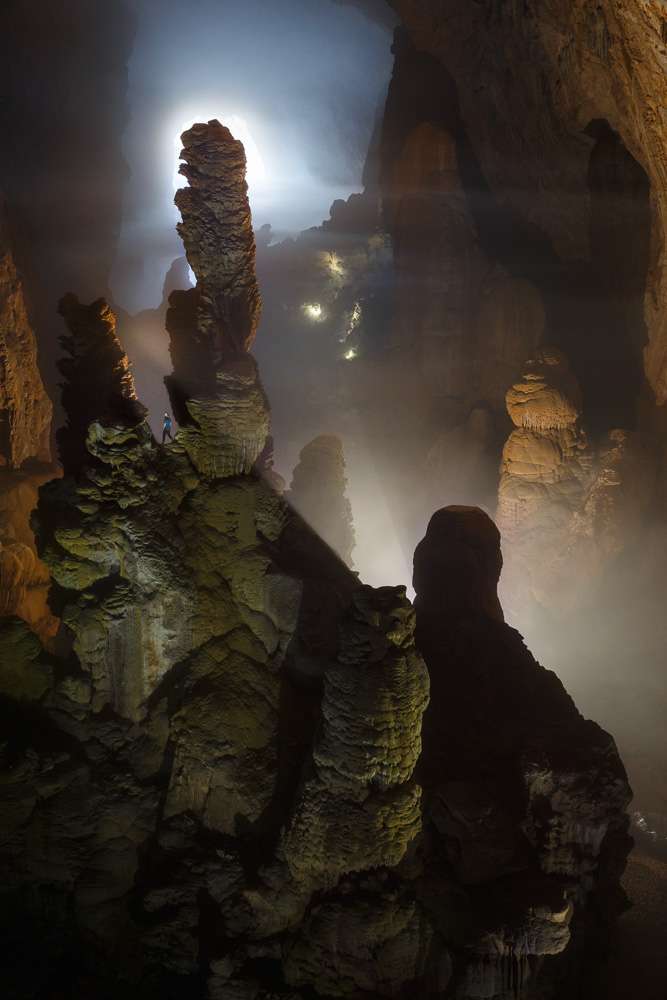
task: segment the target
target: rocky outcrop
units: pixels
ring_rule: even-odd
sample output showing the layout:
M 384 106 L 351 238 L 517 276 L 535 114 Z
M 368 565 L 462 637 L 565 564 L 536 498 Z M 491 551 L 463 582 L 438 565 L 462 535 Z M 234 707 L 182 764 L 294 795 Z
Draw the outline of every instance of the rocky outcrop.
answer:
M 51 402 L 45 392 L 37 362 L 37 342 L 31 319 L 30 294 L 24 287 L 22 260 L 16 260 L 9 216 L 0 195 L 0 615 L 16 615 L 24 619 L 49 648 L 53 648 L 58 622 L 47 606 L 49 571 L 38 558 L 29 524 L 30 513 L 36 505 L 38 487 L 58 473 L 51 461 L 50 446 Z
M 515 614 L 523 602 L 525 615 L 533 601 L 561 616 L 586 599 L 621 552 L 628 549 L 636 539 L 649 506 L 654 485 L 655 471 L 651 450 L 634 431 L 612 430 L 598 448 L 591 446 L 579 422 L 583 403 L 581 393 L 563 355 L 552 348 L 544 349 L 526 364 L 525 375 L 507 393 L 507 410 L 516 427 L 505 444 L 499 485 L 497 519 L 509 559 L 507 591 Z
M 659 4 L 573 4 L 556 0 L 515 9 L 512 4 L 470 4 L 456 0 L 442 4 L 423 0 L 396 0 L 392 3 L 416 49 L 445 69 L 454 89 L 467 144 L 478 166 L 468 179 L 481 195 L 480 212 L 489 224 L 487 235 L 496 242 L 500 259 L 520 276 L 533 276 L 548 297 L 560 281 L 564 296 L 581 304 L 581 288 L 590 285 L 585 321 L 575 336 L 554 298 L 549 304 L 549 340 L 565 350 L 579 377 L 590 409 L 604 414 L 600 434 L 615 426 L 631 426 L 638 401 L 642 432 L 658 433 L 664 446 L 665 350 L 663 331 L 666 304 L 663 93 L 666 52 L 664 13 Z M 646 381 L 639 399 L 642 375 Z
M 550 544 L 549 533 L 560 530 L 582 497 L 591 478 L 592 455 L 579 420 L 582 408 L 581 392 L 564 356 L 556 349 L 543 349 L 525 364 L 525 375 L 507 392 L 507 409 L 515 427 L 504 448 L 499 489 L 498 524 L 514 556 L 518 556 L 521 536 L 542 532 L 536 548 Z
M 61 458 L 66 473 L 78 470 L 91 456 L 85 442 L 89 427 L 94 420 L 105 426 L 135 426 L 145 418 L 146 410 L 137 400 L 128 359 L 115 334 L 115 316 L 104 299 L 99 299 L 88 306 L 82 305 L 74 294 L 70 293 L 60 300 L 58 311 L 65 321 L 70 335 L 61 337 L 61 342 L 69 356 L 58 362 L 58 369 L 66 380 L 62 388 L 62 404 L 68 423 L 56 433 Z
M 38 501 L 38 489 L 60 472 L 56 464 L 34 464 L 14 471 L 0 470 L 0 616 L 17 616 L 25 621 L 49 651 L 55 651 L 60 622 L 48 604 L 50 577 L 48 568 L 38 556 L 33 533 L 30 526 L 30 516 Z
M 28 457 L 44 463 L 50 463 L 50 427 L 52 411 L 51 403 L 45 392 L 37 363 L 37 346 L 35 334 L 28 317 L 21 276 L 14 259 L 8 223 L 2 198 L 0 194 L 0 466 L 18 468 Z
M 401 588 L 360 588 L 353 597 L 351 607 L 341 621 L 338 661 L 325 671 L 321 705 L 322 728 L 313 745 L 314 776 L 307 780 L 298 800 L 285 837 L 283 849 L 290 869 L 297 878 L 320 888 L 333 888 L 345 874 L 397 864 L 421 828 L 419 787 L 410 780 L 421 749 L 421 718 L 428 699 L 428 680 L 423 664 L 414 648 L 412 611 Z
M 548 962 L 540 972 L 545 956 L 581 953 L 582 911 L 602 921 L 623 903 L 616 885 L 619 860 L 629 851 L 625 810 L 631 796 L 612 738 L 593 723 L 582 719 L 557 677 L 534 661 L 515 630 L 504 624 L 491 595 L 500 567 L 498 536 L 492 521 L 480 510 L 451 507 L 437 512 L 415 554 L 416 639 L 431 676 L 431 701 L 424 717 L 422 757 L 418 768 L 428 815 L 445 856 L 465 890 L 467 915 L 478 930 L 465 946 L 468 965 L 451 996 L 475 997 L 529 995 L 532 981 L 549 982 L 556 967 Z
M 352 553 L 355 543 L 351 504 L 345 493 L 347 482 L 345 475 L 345 459 L 342 441 L 336 435 L 320 435 L 302 449 L 286 499 L 324 540 L 334 549 L 348 566 L 353 566 Z
M 605 437 L 595 455 L 595 478 L 573 512 L 558 543 L 542 552 L 542 560 L 532 579 L 532 590 L 540 605 L 555 610 L 559 616 L 565 615 L 578 605 L 582 607 L 608 573 L 614 570 L 621 556 L 631 557 L 634 547 L 645 527 L 655 487 L 655 454 L 639 434 L 629 431 L 615 430 Z

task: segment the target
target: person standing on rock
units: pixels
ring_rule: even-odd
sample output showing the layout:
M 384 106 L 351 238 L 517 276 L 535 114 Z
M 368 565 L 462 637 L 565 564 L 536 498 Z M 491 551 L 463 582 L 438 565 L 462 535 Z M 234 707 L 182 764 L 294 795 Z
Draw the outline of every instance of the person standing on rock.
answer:
M 165 412 L 164 417 L 163 426 L 162 443 L 164 446 L 167 434 L 172 442 L 174 439 L 171 432 L 171 419 L 168 413 Z

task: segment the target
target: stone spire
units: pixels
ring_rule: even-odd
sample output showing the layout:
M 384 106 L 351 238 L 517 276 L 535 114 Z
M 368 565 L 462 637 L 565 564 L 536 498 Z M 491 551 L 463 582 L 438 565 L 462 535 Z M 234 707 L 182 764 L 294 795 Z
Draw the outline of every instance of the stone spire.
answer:
M 62 385 L 62 404 L 67 417 L 67 425 L 59 430 L 56 435 L 65 471 L 76 471 L 80 464 L 90 462 L 90 454 L 86 448 L 86 438 L 89 425 L 94 421 L 131 426 L 145 420 L 146 410 L 136 397 L 129 361 L 115 333 L 115 316 L 103 297 L 88 305 L 81 304 L 76 295 L 69 293 L 60 300 L 58 310 L 71 334 L 60 339 L 69 356 L 58 362 L 59 370 L 66 380 Z
M 247 473 L 263 449 L 269 429 L 269 406 L 253 359 L 247 352 L 255 336 L 260 317 L 261 301 L 254 270 L 255 248 L 245 175 L 246 164 L 243 146 L 217 120 L 196 124 L 182 135 L 184 164 L 179 168 L 190 184 L 176 193 L 175 200 L 183 218 L 177 229 L 183 239 L 187 258 L 198 280 L 195 289 L 171 292 L 166 322 L 174 373 L 165 379 L 174 413 L 181 427 L 179 438 L 196 467 L 204 474 L 217 477 Z
M 215 120 L 198 124 L 182 134 L 183 143 L 181 172 L 190 184 L 176 192 L 175 201 L 183 217 L 177 228 L 183 240 L 188 261 L 198 281 L 195 291 L 175 293 L 171 313 L 175 308 L 179 313 L 184 305 L 183 296 L 187 296 L 187 310 L 196 316 L 196 334 L 190 343 L 172 336 L 171 352 L 176 373 L 183 364 L 202 364 L 204 374 L 217 369 L 226 353 L 248 350 L 255 336 L 261 312 L 261 301 L 254 268 L 255 246 L 245 178 L 246 162 L 242 143 L 234 139 L 228 129 Z M 176 332 L 168 322 L 170 333 Z

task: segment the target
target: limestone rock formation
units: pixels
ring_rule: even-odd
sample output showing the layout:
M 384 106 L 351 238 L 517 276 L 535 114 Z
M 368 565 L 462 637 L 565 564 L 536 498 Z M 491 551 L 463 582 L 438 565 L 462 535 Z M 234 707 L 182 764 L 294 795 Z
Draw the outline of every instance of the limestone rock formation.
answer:
M 416 595 L 415 605 L 423 614 L 447 606 L 452 612 L 473 607 L 498 620 L 503 621 L 503 615 L 497 595 L 497 585 L 503 563 L 500 547 L 500 533 L 491 520 L 480 509 L 452 506 L 435 513 L 430 519 L 425 536 L 416 548 L 413 579 Z
M 96 421 L 103 425 L 134 426 L 146 417 L 146 411 L 137 400 L 128 359 L 115 334 L 115 316 L 104 299 L 99 299 L 87 306 L 81 304 L 75 294 L 69 293 L 61 299 L 58 309 L 71 334 L 60 339 L 69 356 L 58 362 L 58 369 L 66 380 L 62 387 L 62 403 L 67 419 L 67 425 L 59 430 L 56 435 L 62 461 L 66 472 L 76 469 L 89 458 L 86 446 L 86 436 L 91 422 Z
M 353 565 L 351 554 L 355 543 L 351 504 L 345 493 L 347 482 L 345 475 L 345 459 L 342 441 L 335 434 L 318 436 L 301 450 L 299 464 L 295 467 L 290 489 L 286 496 L 287 501 L 293 505 L 311 526 L 340 556 L 349 567 Z
M 269 430 L 270 412 L 268 400 L 258 374 L 257 364 L 250 354 L 241 354 L 227 358 L 218 372 L 214 394 L 187 400 L 185 405 L 189 419 L 185 420 L 180 431 L 180 440 L 196 467 L 204 474 L 219 477 L 248 473 L 265 448 Z
M 41 462 L 50 463 L 50 426 L 52 410 L 51 402 L 45 392 L 37 364 L 37 342 L 27 315 L 21 276 L 14 261 L 8 223 L 3 200 L 0 196 L 0 466 L 18 467 L 29 457 Z
M 394 331 L 395 343 L 415 348 L 422 357 L 421 368 L 427 390 L 445 396 L 465 396 L 469 386 L 465 372 L 470 363 L 468 352 L 469 331 L 486 265 L 478 245 L 474 226 L 457 170 L 456 144 L 452 136 L 434 124 L 422 123 L 408 134 L 393 167 L 392 197 L 393 201 L 395 274 L 398 291 Z
M 415 554 L 416 639 L 431 676 L 431 701 L 424 717 L 423 752 L 418 768 L 428 815 L 467 897 L 468 917 L 479 929 L 466 946 L 469 964 L 451 996 L 506 996 L 507 962 L 513 963 L 512 981 L 516 996 L 530 995 L 529 986 L 540 975 L 543 990 L 555 967 L 543 964 L 544 956 L 562 954 L 571 938 L 584 934 L 580 913 L 592 910 L 601 921 L 622 903 L 616 888 L 618 862 L 629 850 L 626 809 L 631 796 L 612 738 L 593 723 L 582 719 L 557 677 L 535 662 L 516 631 L 503 623 L 490 596 L 500 568 L 497 531 L 483 511 L 449 507 L 437 512 Z M 437 528 L 439 543 L 437 564 L 428 539 Z
M 48 605 L 48 595 L 50 580 L 49 570 L 37 553 L 34 536 L 30 526 L 30 516 L 38 501 L 38 489 L 59 474 L 59 469 L 53 464 L 44 463 L 11 471 L 0 469 L 0 615 L 7 616 L 16 615 L 25 621 L 51 652 L 55 650 L 60 623 Z
M 612 567 L 616 556 L 629 548 L 638 534 L 651 501 L 656 473 L 651 449 L 635 432 L 616 430 L 609 433 L 597 449 L 590 445 L 581 427 L 582 395 L 562 353 L 550 348 L 541 351 L 527 363 L 524 377 L 507 392 L 507 410 L 516 426 L 504 448 L 498 496 L 497 520 L 509 558 L 509 582 L 506 589 L 513 604 L 536 602 L 559 615 L 568 614 Z
M 45 392 L 37 362 L 37 343 L 30 317 L 30 293 L 25 289 L 23 264 L 16 256 L 10 219 L 0 194 L 0 615 L 18 615 L 28 624 L 49 648 L 53 648 L 59 623 L 47 606 L 49 571 L 38 557 L 29 523 L 31 510 L 37 505 L 37 488 L 58 473 L 51 463 L 50 444 L 51 402 Z
M 526 363 L 524 375 L 507 393 L 507 410 L 515 426 L 504 448 L 498 496 L 497 523 L 512 561 L 512 572 L 533 575 L 549 546 L 558 543 L 567 524 L 594 476 L 592 467 L 593 457 L 579 420 L 582 407 L 581 392 L 562 353 L 552 348 L 544 348 Z
M 585 601 L 586 596 L 615 566 L 619 555 L 630 553 L 644 526 L 654 492 L 655 480 L 655 454 L 638 433 L 614 429 L 602 442 L 595 456 L 595 478 L 573 512 L 560 544 L 545 551 L 540 565 L 532 580 L 532 590 L 541 605 L 557 609 L 559 615 L 565 614 L 577 604 Z
M 177 420 L 181 426 L 180 439 L 193 462 L 204 475 L 225 476 L 247 473 L 264 449 L 269 429 L 269 405 L 253 358 L 246 352 L 256 333 L 262 307 L 254 270 L 255 248 L 245 175 L 245 154 L 242 146 L 217 120 L 195 125 L 183 135 L 185 164 L 180 167 L 190 186 L 178 190 L 175 199 L 183 217 L 177 228 L 183 239 L 188 260 L 198 280 L 195 289 L 171 292 L 167 319 L 174 373 L 165 379 Z
M 555 341 L 559 304 L 554 299 L 549 340 L 564 348 L 578 375 L 590 407 L 594 396 L 600 410 L 617 408 L 599 429 L 602 434 L 615 426 L 630 426 L 640 391 L 640 378 L 647 378 L 640 400 L 641 431 L 658 434 L 664 452 L 665 430 L 662 407 L 666 394 L 664 320 L 666 307 L 664 146 L 666 34 L 664 12 L 660 4 L 563 2 L 529 3 L 515 10 L 512 4 L 467 3 L 463 0 L 393 0 L 392 5 L 425 65 L 430 59 L 447 75 L 457 103 L 464 140 L 477 165 L 468 180 L 482 196 L 481 214 L 496 215 L 498 251 L 527 277 L 529 270 L 551 295 L 558 272 L 575 278 L 567 295 L 576 313 L 588 261 L 611 300 L 596 334 L 590 304 L 578 335 L 564 329 Z M 594 281 L 588 301 L 604 301 Z
M 306 781 L 283 843 L 288 866 L 296 876 L 319 887 L 333 888 L 344 874 L 397 864 L 420 829 L 420 788 L 410 781 L 421 747 L 421 718 L 428 700 L 428 681 L 424 667 L 414 648 L 412 611 L 401 588 L 362 588 L 355 593 L 349 610 L 340 623 L 340 648 L 338 661 L 325 672 L 321 709 L 324 723 L 312 749 L 316 775 Z
M 179 169 L 189 182 L 189 186 L 178 190 L 175 200 L 183 218 L 177 228 L 183 240 L 188 261 L 198 280 L 195 293 L 198 336 L 207 344 L 211 366 L 217 371 L 223 353 L 230 351 L 247 351 L 254 338 L 261 311 L 261 301 L 254 270 L 255 248 L 245 177 L 245 154 L 242 143 L 234 139 L 228 129 L 214 119 L 207 124 L 198 123 L 182 135 L 183 147 L 181 155 L 185 162 Z

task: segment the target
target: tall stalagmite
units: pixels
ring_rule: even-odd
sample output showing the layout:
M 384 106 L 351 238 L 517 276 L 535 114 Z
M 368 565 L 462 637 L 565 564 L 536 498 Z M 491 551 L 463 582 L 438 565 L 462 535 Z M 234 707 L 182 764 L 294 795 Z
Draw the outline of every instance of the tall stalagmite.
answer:
M 166 325 L 171 336 L 170 349 L 174 372 L 165 379 L 176 416 L 182 428 L 180 440 L 194 463 L 208 474 L 224 476 L 248 472 L 264 448 L 269 426 L 269 405 L 252 356 L 247 353 L 255 335 L 261 312 L 261 301 L 254 270 L 255 248 L 245 175 L 245 156 L 242 144 L 233 138 L 230 131 L 214 120 L 206 124 L 197 124 L 183 134 L 185 164 L 179 168 L 191 185 L 178 191 L 175 199 L 183 217 L 177 228 L 185 243 L 186 254 L 197 279 L 196 288 L 170 294 Z

